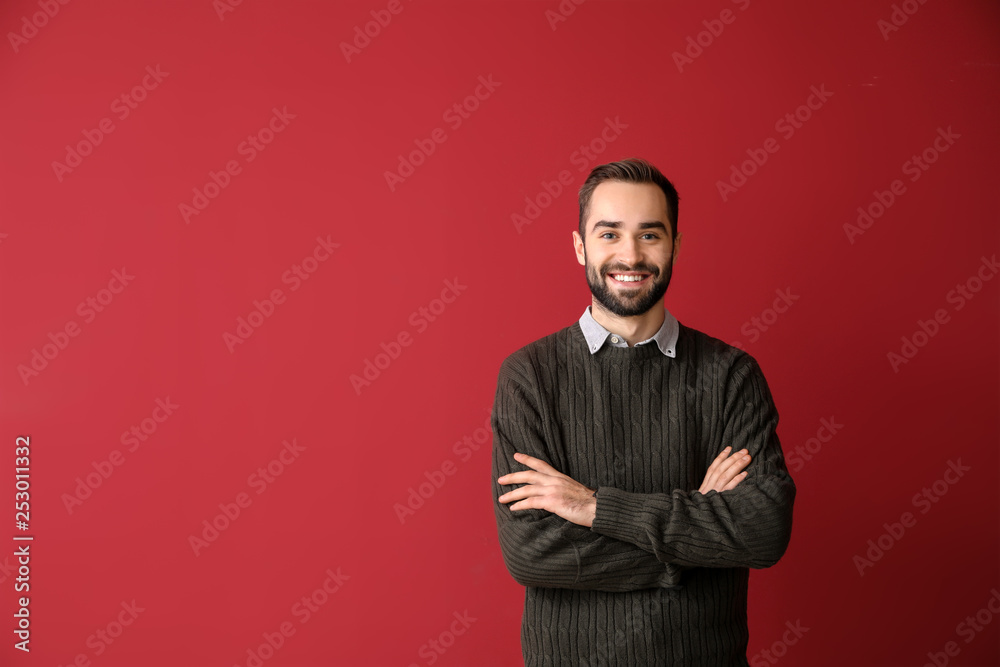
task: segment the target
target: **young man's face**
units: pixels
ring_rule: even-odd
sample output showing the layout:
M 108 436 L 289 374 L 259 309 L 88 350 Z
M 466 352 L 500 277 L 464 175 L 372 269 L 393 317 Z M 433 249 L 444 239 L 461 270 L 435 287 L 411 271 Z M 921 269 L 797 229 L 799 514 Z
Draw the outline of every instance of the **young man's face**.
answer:
M 671 237 L 671 227 L 667 217 L 666 196 L 656 184 L 639 184 L 605 180 L 593 190 L 585 226 L 586 238 L 582 239 L 576 230 L 573 234 L 578 262 L 585 266 L 589 286 L 596 301 L 607 310 L 620 317 L 643 315 L 654 306 L 660 304 L 669 284 L 673 263 L 679 248 L 680 234 L 676 243 Z

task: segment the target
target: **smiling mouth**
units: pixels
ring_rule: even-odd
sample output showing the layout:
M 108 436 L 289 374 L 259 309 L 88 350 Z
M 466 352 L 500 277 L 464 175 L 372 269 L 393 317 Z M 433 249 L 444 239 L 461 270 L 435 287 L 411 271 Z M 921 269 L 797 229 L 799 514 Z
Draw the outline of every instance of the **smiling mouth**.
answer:
M 631 272 L 615 273 L 613 272 L 608 274 L 614 283 L 625 286 L 640 286 L 645 284 L 652 275 L 648 273 L 639 273 Z

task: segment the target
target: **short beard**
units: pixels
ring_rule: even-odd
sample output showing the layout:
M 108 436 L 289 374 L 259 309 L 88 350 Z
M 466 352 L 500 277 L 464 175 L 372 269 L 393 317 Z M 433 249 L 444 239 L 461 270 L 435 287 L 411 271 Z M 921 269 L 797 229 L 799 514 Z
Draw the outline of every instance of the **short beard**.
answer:
M 594 298 L 608 311 L 620 317 L 631 317 L 644 314 L 650 310 L 666 293 L 672 274 L 672 261 L 668 263 L 665 271 L 661 279 L 657 267 L 641 265 L 630 268 L 618 266 L 600 274 L 589 262 L 584 247 L 586 273 L 589 286 Z M 652 285 L 636 297 L 623 300 L 608 287 L 606 277 L 608 273 L 620 272 L 635 271 L 649 272 L 652 276 Z

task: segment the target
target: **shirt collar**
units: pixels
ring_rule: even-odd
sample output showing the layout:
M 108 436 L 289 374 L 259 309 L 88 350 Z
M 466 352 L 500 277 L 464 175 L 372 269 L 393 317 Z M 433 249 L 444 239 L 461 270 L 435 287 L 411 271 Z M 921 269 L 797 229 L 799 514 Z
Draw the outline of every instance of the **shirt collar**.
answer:
M 628 345 L 624 338 L 612 333 L 596 321 L 591 313 L 591 306 L 588 305 L 579 321 L 579 325 L 586 339 L 589 351 L 594 355 L 607 342 L 618 347 L 627 347 Z M 661 352 L 666 356 L 674 358 L 676 354 L 676 345 L 679 334 L 678 320 L 665 308 L 665 316 L 663 324 L 653 337 L 635 344 L 638 346 L 655 341 Z

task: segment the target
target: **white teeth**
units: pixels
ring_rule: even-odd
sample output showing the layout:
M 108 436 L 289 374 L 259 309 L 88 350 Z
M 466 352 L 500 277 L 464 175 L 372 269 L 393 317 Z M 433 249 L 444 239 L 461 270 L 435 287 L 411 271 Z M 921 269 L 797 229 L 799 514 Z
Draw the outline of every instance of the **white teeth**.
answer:
M 645 276 L 631 275 L 626 275 L 612 274 L 613 277 L 618 280 L 624 282 L 636 282 L 642 280 Z

